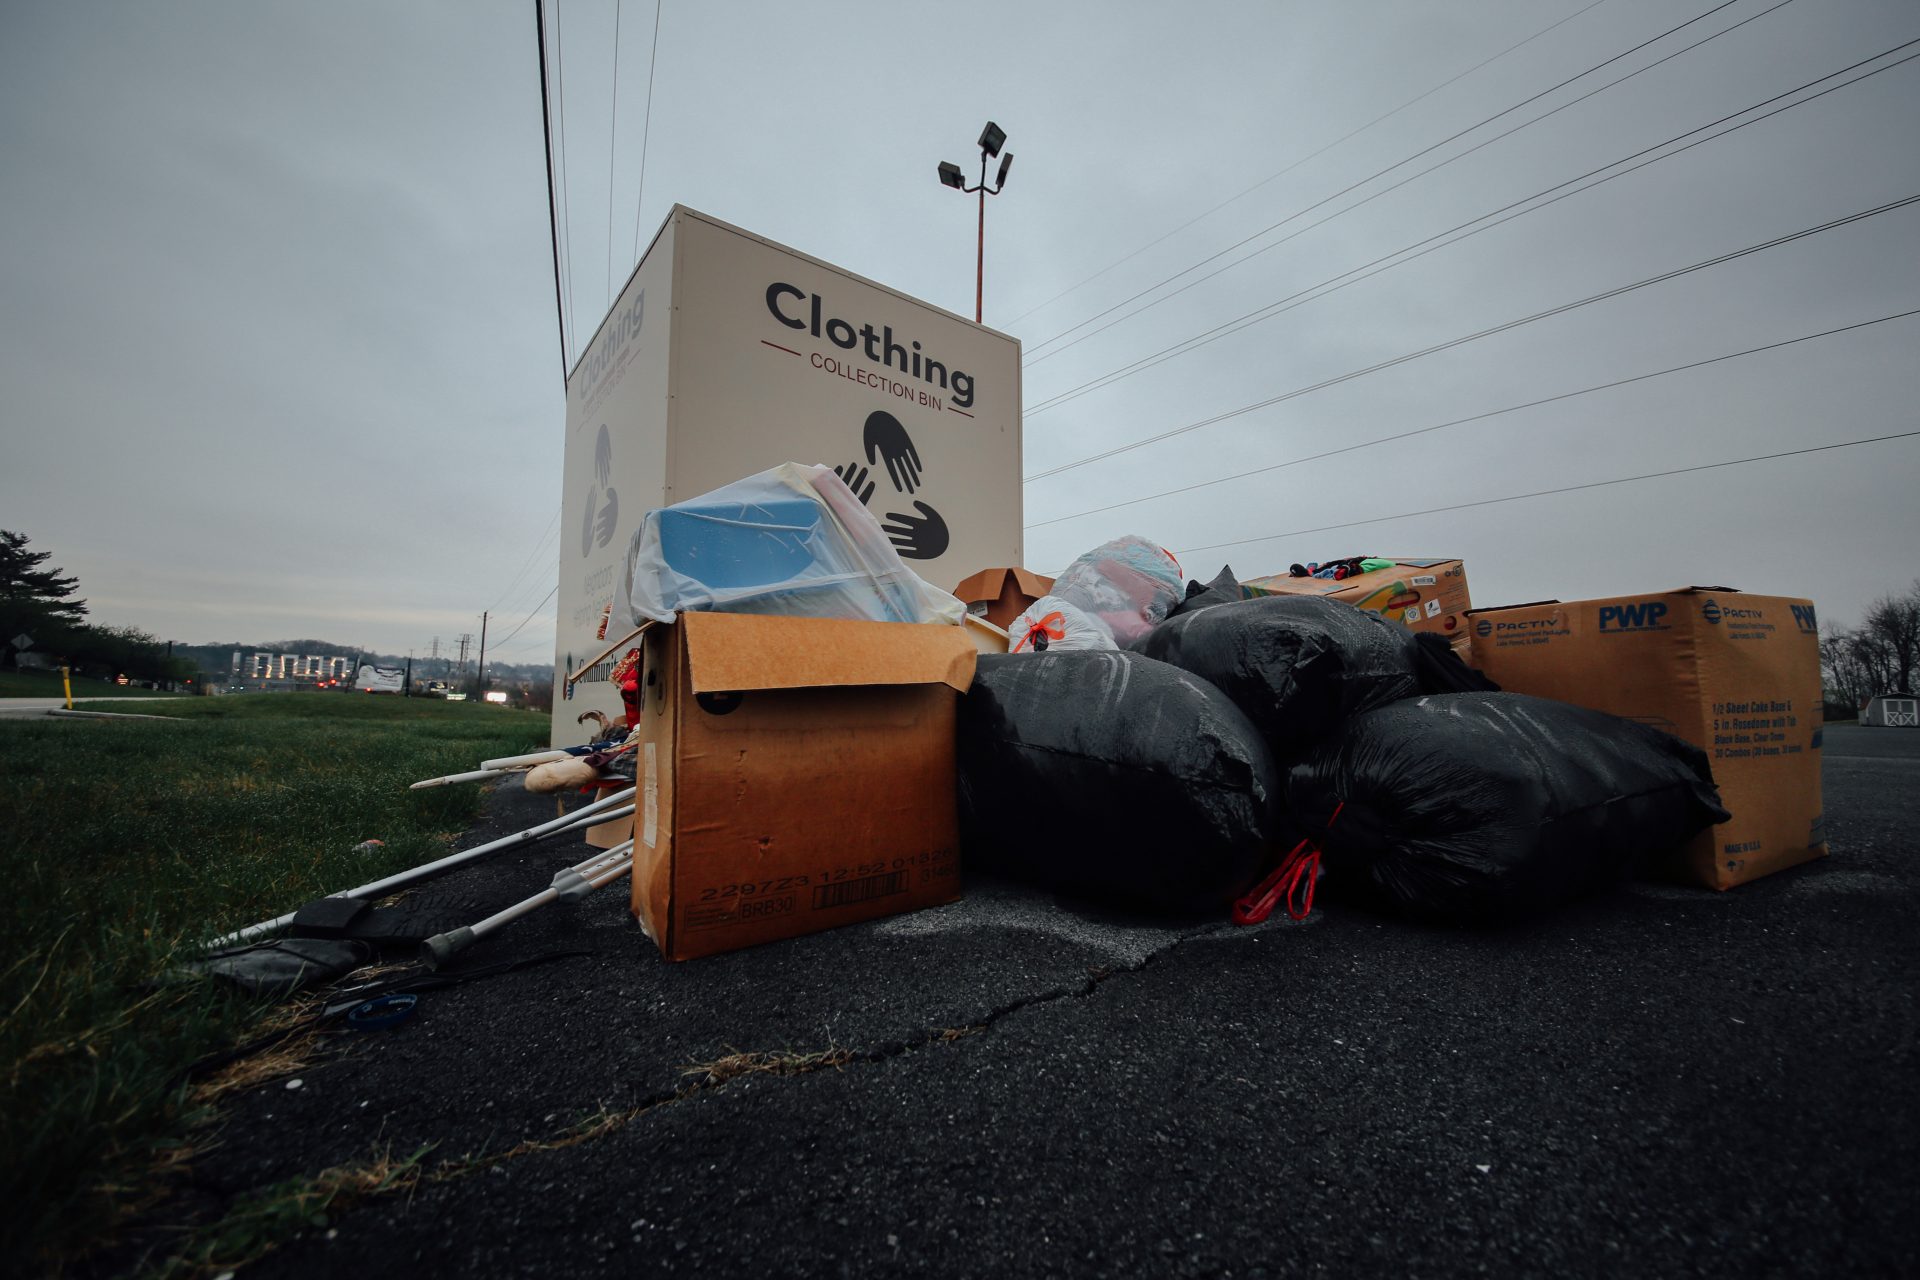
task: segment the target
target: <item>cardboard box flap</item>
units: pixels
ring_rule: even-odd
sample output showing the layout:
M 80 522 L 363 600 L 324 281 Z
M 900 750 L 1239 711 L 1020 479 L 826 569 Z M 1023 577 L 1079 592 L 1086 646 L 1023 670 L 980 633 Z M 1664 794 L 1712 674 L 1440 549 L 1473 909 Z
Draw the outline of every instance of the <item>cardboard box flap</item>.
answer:
M 1740 589 L 1729 586 L 1712 586 L 1694 585 L 1683 589 L 1683 592 L 1707 592 L 1740 594 Z
M 695 693 L 807 687 L 925 684 L 943 683 L 964 694 L 972 682 L 977 650 L 963 627 L 956 626 L 720 613 L 683 613 L 679 617 L 690 667 L 691 686 Z
M 996 600 L 1002 595 L 1007 577 L 1011 576 L 1022 593 L 1036 598 L 1046 595 L 1054 580 L 1019 567 L 997 567 L 979 571 L 962 580 L 954 589 L 953 594 L 963 601 Z
M 1472 608 L 1467 611 L 1468 616 L 1477 616 L 1481 614 L 1511 610 L 1556 605 L 1563 603 L 1556 598 L 1500 606 L 1488 606 Z

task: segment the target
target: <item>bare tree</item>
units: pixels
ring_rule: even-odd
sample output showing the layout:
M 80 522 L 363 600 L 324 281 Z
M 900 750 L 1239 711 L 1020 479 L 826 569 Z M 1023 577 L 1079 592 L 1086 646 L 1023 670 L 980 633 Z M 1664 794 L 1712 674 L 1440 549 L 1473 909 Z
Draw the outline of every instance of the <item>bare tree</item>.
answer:
M 1911 692 L 1916 665 L 1920 662 L 1920 580 L 1902 596 L 1885 596 L 1875 601 L 1866 612 L 1861 631 L 1864 635 L 1870 636 L 1881 650 L 1887 679 L 1886 687 L 1875 692 Z
M 1916 668 L 1920 666 L 1920 580 L 1903 596 L 1883 596 L 1870 605 L 1861 626 L 1851 630 L 1830 623 L 1819 641 L 1825 685 L 1834 695 L 1834 708 L 1859 709 L 1874 695 L 1912 692 Z

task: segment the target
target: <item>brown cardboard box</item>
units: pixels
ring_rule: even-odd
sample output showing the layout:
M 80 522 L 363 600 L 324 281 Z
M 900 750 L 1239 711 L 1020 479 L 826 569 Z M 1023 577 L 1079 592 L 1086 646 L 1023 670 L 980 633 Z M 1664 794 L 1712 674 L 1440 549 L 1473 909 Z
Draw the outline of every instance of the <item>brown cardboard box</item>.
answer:
M 1336 581 L 1313 578 L 1295 578 L 1285 574 L 1247 580 L 1246 585 L 1262 593 L 1323 595 L 1383 614 L 1417 631 L 1432 631 L 1452 640 L 1464 633 L 1471 604 L 1463 562 L 1456 559 L 1400 559 L 1395 566 Z
M 961 627 L 689 612 L 645 635 L 639 736 L 632 911 L 668 960 L 682 960 L 953 900 L 960 894 L 955 735 L 958 696 L 971 684 L 976 649 Z
M 1724 588 L 1697 587 L 1663 593 L 1570 603 L 1551 602 L 1472 612 L 1474 664 L 1507 690 L 1567 701 L 1653 725 L 1704 748 L 1731 820 L 1702 833 L 1675 859 L 1674 873 L 1721 890 L 1825 854 L 1820 766 L 1822 682 L 1814 607 L 1804 600 L 1750 595 Z
M 979 571 L 960 581 L 953 594 L 967 605 L 970 613 L 983 618 L 1003 630 L 1029 606 L 1051 590 L 1054 579 L 1016 567 L 1001 567 Z

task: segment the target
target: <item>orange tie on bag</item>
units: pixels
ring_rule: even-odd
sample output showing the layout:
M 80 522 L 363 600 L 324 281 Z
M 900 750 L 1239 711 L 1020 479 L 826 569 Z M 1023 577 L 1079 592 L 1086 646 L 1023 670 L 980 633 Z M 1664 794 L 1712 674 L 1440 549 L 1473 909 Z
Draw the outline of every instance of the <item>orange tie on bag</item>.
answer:
M 1063 613 L 1055 611 L 1037 620 L 1029 629 L 1012 651 L 1019 652 L 1031 642 L 1034 632 L 1039 631 L 1047 635 L 1050 641 L 1057 641 L 1065 638 L 1065 621 Z

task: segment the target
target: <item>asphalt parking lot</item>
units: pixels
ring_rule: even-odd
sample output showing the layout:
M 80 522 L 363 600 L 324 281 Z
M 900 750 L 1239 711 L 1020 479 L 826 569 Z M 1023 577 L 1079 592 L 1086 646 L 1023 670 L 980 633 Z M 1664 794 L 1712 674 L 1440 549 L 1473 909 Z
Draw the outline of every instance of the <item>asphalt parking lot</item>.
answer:
M 1517 929 L 1473 933 L 1417 927 L 1323 900 L 1309 919 L 1247 927 L 1115 917 L 1007 885 L 974 884 L 956 905 L 675 966 L 663 963 L 629 918 L 622 888 L 539 914 L 471 951 L 470 964 L 571 951 L 547 963 L 423 996 L 416 1017 L 393 1031 L 337 1035 L 320 1061 L 242 1096 L 164 1215 L 205 1217 L 276 1181 L 424 1147 L 437 1176 L 361 1202 L 245 1269 L 248 1275 L 703 1273 L 1023 1275 L 1514 1274 L 1911 1274 L 1920 1269 L 1916 823 L 1920 821 L 1920 732 L 1829 727 L 1824 763 L 1831 858 L 1727 893 L 1640 883 Z M 475 915 L 535 890 L 579 852 L 549 847 L 477 865 L 424 891 L 438 908 Z M 550 816 L 550 800 L 499 791 L 474 842 Z

